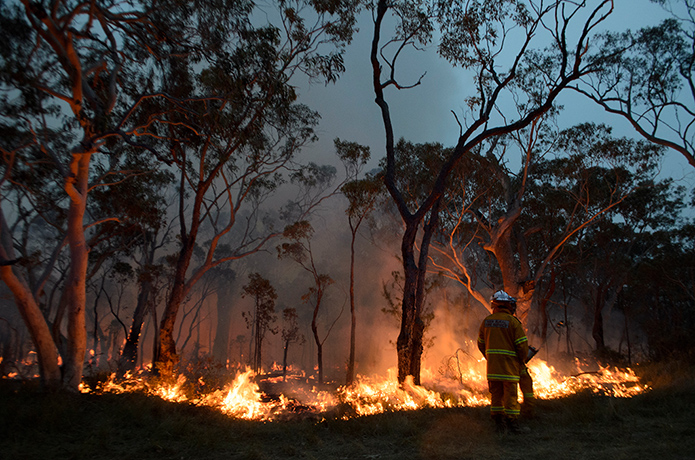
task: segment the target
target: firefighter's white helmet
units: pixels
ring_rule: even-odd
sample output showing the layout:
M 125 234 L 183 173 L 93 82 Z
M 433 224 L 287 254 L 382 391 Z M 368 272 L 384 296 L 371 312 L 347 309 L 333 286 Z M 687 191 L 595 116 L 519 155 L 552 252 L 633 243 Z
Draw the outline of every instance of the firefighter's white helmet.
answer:
M 503 306 L 509 308 L 516 305 L 516 299 L 503 291 L 496 291 L 490 298 L 490 302 L 493 307 L 498 306 Z
M 516 301 L 516 299 L 515 299 L 504 291 L 503 290 L 499 290 L 492 295 L 491 300 L 492 303 L 512 303 Z

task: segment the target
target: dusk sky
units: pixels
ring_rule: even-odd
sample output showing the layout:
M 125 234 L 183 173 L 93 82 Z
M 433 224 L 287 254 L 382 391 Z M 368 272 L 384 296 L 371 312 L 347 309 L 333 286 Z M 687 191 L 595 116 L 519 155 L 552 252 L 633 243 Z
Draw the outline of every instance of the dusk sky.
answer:
M 305 153 L 316 161 L 333 162 L 333 139 L 337 137 L 371 146 L 373 167 L 384 154 L 384 130 L 371 85 L 371 72 L 369 60 L 370 43 L 373 26 L 369 13 L 362 16 L 359 26 L 360 30 L 345 55 L 346 71 L 336 84 L 325 86 L 320 83 L 309 85 L 301 84 L 300 100 L 319 112 L 322 118 L 318 131 L 320 138 L 318 143 L 306 149 Z M 411 50 L 407 56 L 408 64 L 398 68 L 403 84 L 412 84 L 425 72 L 421 85 L 412 89 L 399 91 L 394 88 L 387 88 L 386 97 L 391 109 L 396 139 L 403 137 L 412 142 L 438 142 L 448 147 L 454 145 L 458 136 L 459 128 L 451 112 L 456 111 L 460 118 L 463 98 L 471 94 L 467 89 L 471 83 L 460 70 L 454 68 L 436 55 L 434 43 L 428 52 L 416 52 Z M 559 101 L 566 107 L 559 119 L 560 126 L 565 127 L 585 121 L 604 122 L 614 127 L 614 136 L 636 136 L 635 132 L 619 117 L 606 114 L 599 107 L 567 90 Z M 668 15 L 661 7 L 648 0 L 615 0 L 615 10 L 605 25 L 612 30 L 636 29 L 649 24 L 656 24 Z M 690 188 L 695 184 L 695 173 L 679 153 L 668 151 L 664 171 L 678 179 L 683 178 Z

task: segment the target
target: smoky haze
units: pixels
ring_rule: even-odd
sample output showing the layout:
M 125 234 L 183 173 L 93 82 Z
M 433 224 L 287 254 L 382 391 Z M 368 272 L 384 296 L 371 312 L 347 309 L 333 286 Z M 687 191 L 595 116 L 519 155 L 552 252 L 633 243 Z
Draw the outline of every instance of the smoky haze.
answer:
M 313 305 L 301 300 L 313 283 L 311 276 L 291 260 L 278 260 L 275 247 L 281 241 L 277 238 L 262 253 L 228 265 L 235 273 L 229 294 L 221 299 L 215 292 L 203 299 L 198 311 L 195 303 L 201 299 L 201 287 L 196 287 L 177 322 L 176 337 L 184 363 L 210 354 L 215 340 L 218 303 L 231 310 L 230 341 L 228 356 L 231 364 L 249 362 L 251 332 L 241 314 L 252 309 L 252 299 L 241 295 L 250 273 L 257 272 L 270 281 L 279 295 L 275 307 L 277 334 L 267 333 L 263 344 L 263 364 L 266 371 L 273 363 L 282 364 L 282 309 L 296 308 L 305 343 L 290 345 L 289 363 L 312 374 L 316 361 L 316 349 L 310 327 Z M 319 112 L 323 117 L 317 131 L 321 139 L 301 153 L 306 160 L 339 166 L 332 147 L 334 137 L 371 147 L 372 158 L 365 171 L 376 167 L 384 152 L 384 130 L 372 92 L 369 53 L 372 26 L 370 15 L 364 14 L 360 22 L 360 30 L 345 57 L 346 72 L 335 85 L 301 85 L 298 90 L 300 101 Z M 384 374 L 396 365 L 395 343 L 399 330 L 399 318 L 381 311 L 389 305 L 383 294 L 383 286 L 393 281 L 392 273 L 401 271 L 400 252 L 401 226 L 397 219 L 381 215 L 374 230 L 363 226 L 357 239 L 355 288 L 357 319 L 356 370 L 358 374 Z M 405 84 L 414 84 L 422 76 L 421 84 L 409 90 L 395 91 L 389 98 L 397 138 L 402 137 L 411 142 L 439 142 L 448 147 L 456 141 L 460 129 L 451 111 L 460 112 L 471 81 L 437 57 L 432 46 L 425 52 L 411 54 L 400 69 Z M 324 340 L 324 363 L 327 379 L 343 380 L 348 356 L 350 317 L 348 291 L 350 260 L 350 234 L 345 209 L 348 203 L 341 196 L 334 196 L 325 202 L 311 220 L 315 232 L 311 243 L 319 272 L 329 275 L 335 282 L 327 290 L 319 316 L 319 335 Z M 425 334 L 426 346 L 422 367 L 436 373 L 451 364 L 451 357 L 464 356 L 472 363 L 482 358 L 475 346 L 477 329 L 487 310 L 470 297 L 462 286 L 449 282 L 428 294 L 427 302 L 434 316 Z M 663 15 L 661 8 L 646 0 L 619 1 L 611 23 L 617 29 L 630 25 L 637 28 Z M 88 347 L 93 347 L 94 321 L 101 321 L 101 329 L 112 331 L 95 352 L 105 366 L 106 357 L 116 354 L 123 340 L 124 329 L 105 306 L 100 306 L 99 319 L 91 312 Z M 631 136 L 630 128 L 586 102 L 568 96 L 560 101 L 566 108 L 561 117 L 569 125 L 581 121 L 603 119 Z M 591 313 L 580 308 L 575 318 L 575 351 L 591 351 Z M 148 315 L 140 347 L 142 364 L 151 361 L 155 319 Z M 22 332 L 21 320 L 3 284 L 2 317 Z M 549 337 L 541 356 L 566 352 L 564 338 L 559 329 Z M 128 326 L 137 291 L 124 292 L 121 320 Z M 620 331 L 624 319 L 618 310 L 610 310 L 604 320 L 605 330 Z M 615 348 L 621 340 L 620 333 L 607 335 L 608 347 Z M 675 163 L 674 171 L 684 171 L 681 156 L 671 155 L 669 161 Z M 557 324 L 563 319 L 557 309 L 550 312 L 550 324 Z M 13 340 L 25 333 L 18 332 L 9 339 Z M 490 285 L 485 293 L 491 294 L 494 288 Z

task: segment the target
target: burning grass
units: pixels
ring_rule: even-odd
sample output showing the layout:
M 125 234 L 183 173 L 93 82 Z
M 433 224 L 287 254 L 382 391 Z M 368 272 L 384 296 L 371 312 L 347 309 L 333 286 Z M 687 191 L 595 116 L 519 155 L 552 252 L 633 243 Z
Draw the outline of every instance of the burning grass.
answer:
M 225 384 L 217 377 L 215 385 L 208 385 L 203 377 L 181 374 L 176 379 L 156 380 L 138 375 L 116 380 L 112 377 L 101 381 L 93 381 L 81 387 L 84 393 L 120 393 L 138 392 L 159 397 L 170 402 L 183 402 L 193 405 L 213 408 L 230 417 L 258 421 L 286 420 L 300 418 L 322 419 L 349 418 L 390 412 L 434 408 L 481 406 L 489 404 L 484 362 L 471 362 L 466 365 L 466 374 L 451 375 L 441 370 L 437 375 L 423 371 L 423 386 L 413 385 L 412 380 L 398 384 L 392 370 L 387 377 L 359 377 L 357 382 L 349 386 L 327 385 L 319 386 L 302 375 L 291 376 L 286 382 L 282 377 L 270 375 L 256 375 L 249 370 L 237 373 L 233 381 Z M 563 375 L 542 360 L 537 360 L 530 365 L 537 396 L 543 399 L 557 398 L 584 391 L 616 397 L 630 397 L 648 390 L 631 369 L 600 367 L 596 370 L 586 372 L 577 360 L 573 375 Z
M 538 416 L 525 422 L 532 432 L 522 436 L 494 435 L 486 406 L 474 406 L 395 411 L 353 418 L 297 418 L 282 422 L 252 421 L 227 416 L 217 409 L 200 404 L 170 402 L 141 392 L 63 395 L 49 395 L 38 392 L 28 384 L 0 380 L 0 453 L 8 459 L 254 459 L 475 459 L 530 458 L 599 459 L 692 458 L 695 444 L 695 387 L 690 378 L 690 385 L 659 386 L 630 398 L 620 398 L 585 390 L 569 396 L 539 401 Z M 681 372 L 692 376 L 693 367 Z
M 532 431 L 524 436 L 498 436 L 493 433 L 482 369 L 469 362 L 466 373 L 423 375 L 424 387 L 395 385 L 395 377 L 364 379 L 350 388 L 327 385 L 320 387 L 299 376 L 286 383 L 279 376 L 255 376 L 249 372 L 240 372 L 228 383 L 217 374 L 206 381 L 193 373 L 167 381 L 135 377 L 117 382 L 110 378 L 88 379 L 82 394 L 43 394 L 26 381 L 0 380 L 0 458 L 17 459 L 125 459 L 274 459 L 281 458 L 326 459 L 350 458 L 393 459 L 561 458 L 691 458 L 695 448 L 695 369 L 688 365 L 639 366 L 640 380 L 633 371 L 604 368 L 584 369 L 575 361 L 569 374 L 562 374 L 540 359 L 531 366 L 539 396 L 537 417 L 524 422 Z M 666 371 L 678 382 L 667 384 Z

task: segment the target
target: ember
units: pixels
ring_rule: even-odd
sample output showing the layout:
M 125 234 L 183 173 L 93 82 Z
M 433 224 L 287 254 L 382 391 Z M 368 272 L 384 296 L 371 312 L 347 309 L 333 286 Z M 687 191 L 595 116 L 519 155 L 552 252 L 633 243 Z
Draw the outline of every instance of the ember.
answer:
M 256 375 L 250 370 L 238 374 L 232 383 L 223 388 L 208 393 L 189 396 L 185 390 L 187 379 L 182 375 L 173 383 L 152 384 L 143 376 L 130 376 L 117 382 L 114 377 L 94 388 L 81 385 L 82 392 L 121 393 L 138 391 L 157 396 L 165 400 L 212 407 L 231 417 L 263 421 L 296 418 L 345 418 L 378 414 L 384 412 L 462 406 L 477 406 L 489 404 L 483 366 L 478 361 L 469 364 L 459 380 L 437 376 L 430 372 L 423 372 L 423 386 L 414 385 L 411 379 L 399 385 L 392 371 L 386 378 L 360 376 L 354 385 L 319 390 L 309 385 L 307 380 L 294 378 L 284 382 L 273 376 Z M 583 370 L 580 363 L 576 363 L 577 373 L 563 376 L 546 362 L 538 359 L 529 363 L 537 397 L 544 399 L 560 398 L 582 391 L 588 391 L 613 397 L 630 397 L 648 390 L 631 369 L 620 370 L 601 367 L 596 371 Z M 204 383 L 199 378 L 198 384 L 201 388 Z

